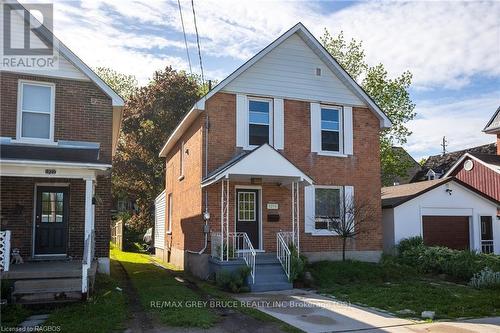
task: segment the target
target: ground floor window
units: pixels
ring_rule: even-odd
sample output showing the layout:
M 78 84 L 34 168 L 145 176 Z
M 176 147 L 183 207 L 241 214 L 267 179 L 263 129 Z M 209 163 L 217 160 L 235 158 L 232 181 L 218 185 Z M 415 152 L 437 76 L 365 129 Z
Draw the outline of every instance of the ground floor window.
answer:
M 335 223 L 335 219 L 340 217 L 342 199 L 343 195 L 342 187 L 335 186 L 331 186 L 325 187 L 316 187 L 314 191 L 315 199 L 315 229 L 320 230 L 329 230 L 331 226 L 331 223 Z

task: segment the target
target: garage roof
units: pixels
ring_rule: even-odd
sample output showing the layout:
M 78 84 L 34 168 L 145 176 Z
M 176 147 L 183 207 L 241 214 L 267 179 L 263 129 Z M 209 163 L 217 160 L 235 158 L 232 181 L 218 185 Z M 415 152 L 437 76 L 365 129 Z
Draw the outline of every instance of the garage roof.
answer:
M 381 191 L 382 199 L 382 208 L 392 208 L 397 206 L 418 196 L 419 195 L 439 186 L 453 179 L 450 176 L 449 178 L 443 178 L 434 180 L 418 182 L 396 186 L 383 187 Z
M 452 181 L 478 194 L 486 199 L 491 201 L 500 206 L 500 202 L 458 179 L 451 177 L 445 177 L 445 178 L 402 185 L 396 186 L 383 187 L 381 190 L 382 204 L 382 208 L 394 208 L 425 193 L 446 183 Z

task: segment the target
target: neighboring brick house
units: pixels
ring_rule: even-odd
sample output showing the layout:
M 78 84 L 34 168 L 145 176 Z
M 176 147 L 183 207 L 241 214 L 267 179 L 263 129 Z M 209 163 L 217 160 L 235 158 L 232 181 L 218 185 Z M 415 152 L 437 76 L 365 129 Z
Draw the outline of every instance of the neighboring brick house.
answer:
M 362 226 L 364 232 L 348 244 L 348 257 L 377 262 L 382 250 L 382 233 L 381 229 L 379 131 L 392 125 L 385 114 L 341 67 L 300 22 L 277 39 L 220 83 L 197 103 L 182 121 L 163 147 L 160 156 L 166 157 L 165 224 L 164 244 L 156 244 L 157 256 L 204 277 L 218 259 L 223 262 L 235 252 L 251 267 L 267 256 L 269 261 L 278 257 L 286 271 L 287 251 L 282 244 L 291 243 L 311 260 L 338 259 L 341 251 L 341 239 L 329 228 L 325 216 L 336 216 L 344 199 L 352 197 L 370 204 L 374 212 L 373 220 Z M 257 282 L 261 273 L 256 269 Z
M 52 45 L 59 55 L 59 67 L 48 70 L 4 68 L 0 72 L 0 119 L 0 174 L 1 200 L 0 208 L 2 247 L 1 265 L 3 279 L 21 279 L 52 278 L 50 284 L 60 291 L 63 285 L 75 287 L 79 283 L 80 295 L 87 293 L 89 283 L 88 276 L 97 268 L 109 274 L 109 257 L 111 190 L 111 164 L 119 133 L 124 101 L 72 52 L 52 35 L 43 25 L 33 36 L 47 45 Z M 11 249 L 17 249 L 25 261 L 24 265 L 8 265 L 8 245 Z M 22 27 L 29 22 L 19 19 L 14 21 Z M 67 284 L 60 279 L 72 278 Z M 10 243 L 5 243 L 10 233 Z M 15 290 L 21 299 L 21 291 Z

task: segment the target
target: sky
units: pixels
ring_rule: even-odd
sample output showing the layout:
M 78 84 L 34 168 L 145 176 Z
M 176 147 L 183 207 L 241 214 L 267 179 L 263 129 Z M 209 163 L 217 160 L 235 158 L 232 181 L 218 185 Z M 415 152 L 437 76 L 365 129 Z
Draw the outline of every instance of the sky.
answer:
M 369 65 L 384 64 L 390 76 L 396 77 L 407 69 L 414 75 L 410 92 L 418 114 L 408 125 L 413 133 L 404 146 L 417 161 L 423 157 L 441 153 L 441 137 L 446 136 L 451 151 L 493 142 L 494 136 L 481 133 L 484 126 L 500 104 L 500 1 L 481 2 L 391 1 L 364 2 L 350 1 L 258 1 L 194 0 L 205 78 L 220 81 L 251 57 L 300 20 L 319 39 L 326 27 L 333 35 L 343 31 L 347 39 L 362 40 Z M 54 1 L 54 34 L 91 67 L 106 66 L 123 73 L 135 75 L 141 84 L 146 84 L 154 71 L 170 66 L 176 69 L 189 71 L 189 68 L 177 1 L 131 0 L 87 0 L 83 1 Z M 180 0 L 193 72 L 200 73 L 191 1 Z

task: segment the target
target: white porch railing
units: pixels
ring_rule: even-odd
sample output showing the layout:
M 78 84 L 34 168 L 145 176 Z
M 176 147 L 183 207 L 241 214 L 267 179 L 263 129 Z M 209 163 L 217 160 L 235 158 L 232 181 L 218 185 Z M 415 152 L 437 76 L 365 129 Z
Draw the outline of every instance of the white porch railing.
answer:
M 7 230 L 5 231 L 0 231 L 0 270 L 5 272 L 9 271 L 10 263 L 10 249 L 11 231 Z
M 222 261 L 226 261 L 231 259 L 242 258 L 250 269 L 250 273 L 253 284 L 255 281 L 255 262 L 256 252 L 248 236 L 245 232 L 232 232 L 228 233 L 228 239 L 227 244 L 222 245 L 222 236 L 220 232 L 211 232 L 211 256 Z
M 292 232 L 277 232 L 277 258 L 281 264 L 288 279 L 290 279 L 291 256 L 290 245 L 293 245 L 294 233 Z
M 487 254 L 492 253 L 494 252 L 493 241 L 494 240 L 482 240 L 481 243 L 481 252 Z

